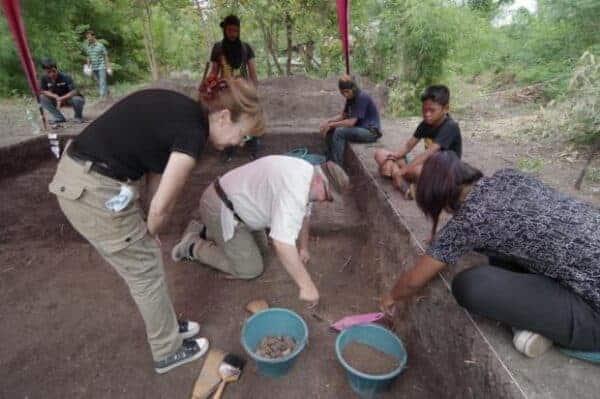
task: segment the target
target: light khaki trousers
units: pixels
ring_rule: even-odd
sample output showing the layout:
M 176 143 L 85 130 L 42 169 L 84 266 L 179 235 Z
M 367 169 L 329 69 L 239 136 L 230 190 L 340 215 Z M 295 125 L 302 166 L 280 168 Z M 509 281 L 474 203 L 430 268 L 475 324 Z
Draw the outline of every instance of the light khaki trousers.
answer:
M 200 212 L 202 221 L 206 227 L 206 236 L 209 241 L 205 241 L 194 247 L 194 259 L 240 279 L 252 279 L 261 275 L 264 268 L 263 259 L 257 241 L 265 251 L 268 244 L 264 230 L 252 232 L 244 223 L 238 221 L 233 238 L 224 242 L 221 224 L 221 207 L 223 203 L 217 194 L 212 183 L 202 195 L 200 202 Z
M 125 209 L 117 213 L 107 210 L 104 204 L 110 198 L 118 194 L 122 183 L 89 170 L 92 162 L 81 162 L 73 160 L 65 152 L 60 161 L 55 176 L 49 187 L 50 191 L 56 195 L 61 209 L 74 228 L 89 241 L 125 281 L 145 323 L 147 338 L 155 361 L 161 360 L 177 350 L 182 344 L 175 312 L 168 293 L 160 248 L 154 239 L 148 234 L 142 209 L 139 205 L 139 183 L 129 183 L 135 194 L 134 199 Z

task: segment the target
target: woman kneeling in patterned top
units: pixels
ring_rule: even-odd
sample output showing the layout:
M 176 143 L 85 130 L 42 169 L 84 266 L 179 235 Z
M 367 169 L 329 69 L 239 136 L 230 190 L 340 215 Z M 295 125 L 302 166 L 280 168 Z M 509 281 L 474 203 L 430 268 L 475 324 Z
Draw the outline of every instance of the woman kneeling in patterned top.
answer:
M 437 275 L 448 264 L 455 264 L 460 257 L 473 249 L 489 257 L 489 264 L 470 268 L 457 274 L 452 283 L 452 292 L 459 304 L 474 313 L 500 321 L 512 326 L 515 333 L 513 341 L 517 350 L 530 357 L 537 357 L 546 351 L 554 342 L 563 347 L 583 351 L 600 351 L 600 224 L 600 210 L 590 205 L 553 190 L 532 177 L 518 171 L 507 169 L 498 171 L 490 177 L 484 177 L 482 172 L 463 162 L 450 150 L 433 154 L 424 165 L 417 188 L 416 200 L 419 207 L 434 224 L 434 234 L 442 209 L 453 215 L 433 240 L 430 246 L 414 267 L 401 275 L 390 292 L 381 298 L 381 307 L 389 313 L 396 302 L 405 302 Z

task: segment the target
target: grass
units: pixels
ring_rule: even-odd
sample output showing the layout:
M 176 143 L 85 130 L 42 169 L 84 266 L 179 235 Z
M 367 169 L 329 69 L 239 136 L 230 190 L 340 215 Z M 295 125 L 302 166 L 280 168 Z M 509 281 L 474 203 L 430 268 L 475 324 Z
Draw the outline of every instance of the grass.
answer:
M 528 157 L 519 159 L 517 163 L 517 167 L 521 170 L 526 172 L 536 174 L 542 171 L 544 164 L 544 159 L 537 157 Z
M 109 87 L 110 95 L 115 98 L 122 97 L 134 91 L 139 90 L 147 85 L 148 85 L 149 81 L 140 81 L 138 82 L 119 82 L 114 84 L 110 84 Z M 94 102 L 100 100 L 97 90 L 97 86 L 86 86 L 85 95 L 86 99 Z
M 600 167 L 596 167 L 598 168 L 589 168 L 586 174 L 585 179 L 587 182 L 594 183 L 600 183 Z

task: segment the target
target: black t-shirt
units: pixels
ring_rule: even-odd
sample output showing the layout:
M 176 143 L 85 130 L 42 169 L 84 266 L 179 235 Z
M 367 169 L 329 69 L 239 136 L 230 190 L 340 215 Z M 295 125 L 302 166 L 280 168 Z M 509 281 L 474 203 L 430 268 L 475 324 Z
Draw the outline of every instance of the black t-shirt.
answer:
M 58 72 L 56 81 L 53 81 L 50 77 L 46 75 L 42 76 L 41 81 L 41 90 L 45 91 L 49 91 L 59 96 L 62 96 L 76 89 L 76 87 L 73 81 L 69 75 Z
M 219 62 L 220 58 L 223 54 L 222 43 L 217 41 L 213 46 L 210 57 L 210 61 L 215 62 Z M 242 41 L 242 52 L 243 50 L 242 59 L 244 63 L 251 59 L 255 58 L 254 52 L 251 46 L 247 43 Z
M 437 127 L 433 127 L 423 122 L 420 123 L 413 136 L 418 139 L 430 139 L 439 145 L 442 150 L 447 150 L 454 151 L 460 159 L 462 155 L 462 141 L 460 129 L 458 123 L 451 118 L 448 114 L 443 123 Z
M 204 147 L 209 130 L 206 110 L 197 102 L 182 94 L 173 91 L 161 89 L 148 89 L 133 93 L 117 103 L 82 131 L 73 144 L 76 152 L 97 161 L 105 162 L 115 173 L 136 181 L 148 172 L 163 173 L 171 152 L 181 152 L 198 159 Z
M 242 63 L 239 69 L 239 74 L 245 78 L 248 78 L 248 71 L 247 64 L 249 60 L 255 58 L 254 52 L 251 46 L 247 43 L 242 41 Z M 223 60 L 225 56 L 223 51 L 222 42 L 216 42 L 213 46 L 210 57 L 210 61 L 220 64 Z

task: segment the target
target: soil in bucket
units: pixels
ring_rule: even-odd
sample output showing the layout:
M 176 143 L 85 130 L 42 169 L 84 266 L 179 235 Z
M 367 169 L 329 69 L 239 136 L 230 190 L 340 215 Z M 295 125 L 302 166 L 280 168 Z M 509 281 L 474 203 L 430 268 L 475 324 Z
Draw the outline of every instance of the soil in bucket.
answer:
M 293 352 L 297 345 L 293 337 L 285 336 L 265 336 L 261 341 L 256 350 L 256 354 L 262 357 L 271 359 L 275 359 L 287 356 Z
M 350 366 L 359 371 L 367 374 L 376 375 L 380 375 L 387 374 L 395 370 L 399 367 L 399 360 L 393 356 L 383 352 L 372 346 L 355 341 L 353 341 L 346 345 L 343 351 L 342 356 Z

